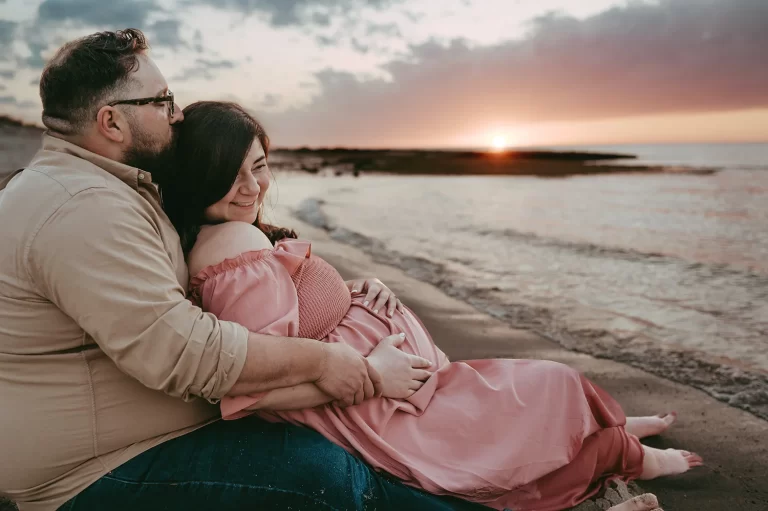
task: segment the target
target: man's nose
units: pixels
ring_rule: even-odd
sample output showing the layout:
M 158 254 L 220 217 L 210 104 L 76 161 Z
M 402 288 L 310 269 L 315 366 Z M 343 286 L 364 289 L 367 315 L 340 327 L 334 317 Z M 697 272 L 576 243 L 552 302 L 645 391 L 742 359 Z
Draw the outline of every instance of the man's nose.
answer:
M 184 119 L 184 115 L 182 110 L 179 106 L 178 104 L 174 103 L 174 113 L 170 121 L 170 125 L 178 122 L 182 122 Z

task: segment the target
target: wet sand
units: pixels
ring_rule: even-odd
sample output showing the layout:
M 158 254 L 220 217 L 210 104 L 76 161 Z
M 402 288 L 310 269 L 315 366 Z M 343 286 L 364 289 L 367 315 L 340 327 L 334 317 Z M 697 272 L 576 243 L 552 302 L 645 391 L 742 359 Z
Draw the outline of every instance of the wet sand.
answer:
M 680 416 L 678 422 L 663 436 L 646 439 L 643 443 L 659 448 L 685 448 L 704 456 L 706 465 L 683 475 L 640 483 L 643 490 L 655 493 L 665 511 L 766 511 L 768 503 L 768 423 L 745 411 L 731 407 L 698 390 L 659 377 L 621 363 L 568 351 L 553 341 L 531 332 L 513 328 L 506 323 L 480 312 L 469 305 L 448 296 L 435 287 L 410 277 L 399 269 L 374 262 L 372 258 L 354 247 L 332 240 L 326 232 L 292 219 L 291 224 L 303 238 L 313 241 L 313 251 L 333 264 L 345 278 L 376 276 L 393 288 L 405 303 L 420 316 L 438 344 L 453 360 L 500 357 L 549 359 L 565 363 L 578 369 L 617 398 L 629 415 L 648 415 L 676 409 Z M 592 504 L 586 508 L 597 510 L 604 506 Z

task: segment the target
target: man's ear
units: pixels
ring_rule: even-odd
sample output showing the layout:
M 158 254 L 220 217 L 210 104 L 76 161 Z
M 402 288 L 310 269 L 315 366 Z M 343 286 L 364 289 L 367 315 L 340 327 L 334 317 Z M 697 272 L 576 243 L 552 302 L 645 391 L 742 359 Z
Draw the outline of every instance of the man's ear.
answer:
M 128 127 L 127 120 L 121 112 L 111 106 L 104 106 L 97 112 L 97 129 L 100 134 L 110 140 L 117 143 L 123 143 L 128 135 L 127 129 Z

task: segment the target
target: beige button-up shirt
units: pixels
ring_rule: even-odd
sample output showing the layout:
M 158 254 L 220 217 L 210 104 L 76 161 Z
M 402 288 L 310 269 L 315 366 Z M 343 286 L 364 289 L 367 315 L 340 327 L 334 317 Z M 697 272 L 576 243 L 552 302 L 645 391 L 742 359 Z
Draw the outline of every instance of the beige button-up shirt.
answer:
M 43 135 L 43 145 L 28 167 L 0 189 L 0 492 L 16 500 L 22 510 L 54 510 L 104 474 L 151 447 L 191 431 L 219 417 L 218 407 L 211 405 L 226 394 L 238 378 L 245 361 L 248 331 L 241 325 L 220 321 L 185 300 L 188 276 L 178 236 L 163 210 L 150 174 L 116 162 L 49 135 Z

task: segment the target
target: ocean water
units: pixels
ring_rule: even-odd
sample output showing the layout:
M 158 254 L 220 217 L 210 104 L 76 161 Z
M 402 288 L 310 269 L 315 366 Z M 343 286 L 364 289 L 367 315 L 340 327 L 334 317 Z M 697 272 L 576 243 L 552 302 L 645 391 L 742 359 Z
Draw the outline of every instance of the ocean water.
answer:
M 278 176 L 279 205 L 303 219 L 328 229 L 335 238 L 358 246 L 461 299 L 516 326 L 537 331 L 572 349 L 619 360 L 703 389 L 718 398 L 768 419 L 768 171 L 760 170 L 760 157 L 711 175 L 647 174 L 580 176 L 563 179 L 542 179 L 530 177 L 429 177 L 377 176 L 322 178 L 297 175 Z

